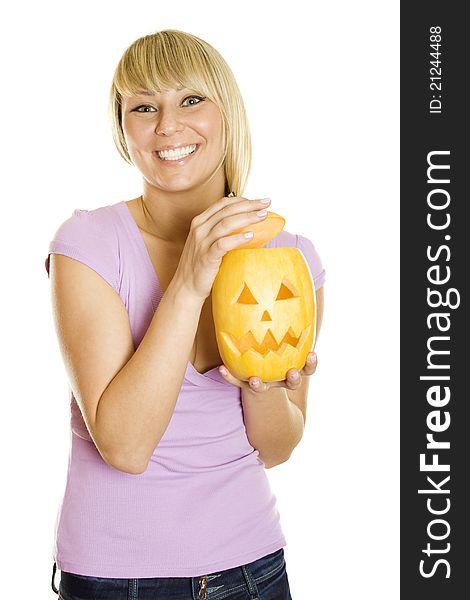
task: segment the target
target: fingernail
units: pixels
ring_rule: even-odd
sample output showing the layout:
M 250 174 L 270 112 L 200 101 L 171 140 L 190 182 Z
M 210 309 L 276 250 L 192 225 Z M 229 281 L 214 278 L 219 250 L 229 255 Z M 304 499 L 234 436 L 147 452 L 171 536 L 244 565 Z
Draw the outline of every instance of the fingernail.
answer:
M 296 372 L 295 373 L 291 375 L 291 378 L 294 380 L 298 380 L 299 378 L 299 374 L 300 373 Z
M 252 384 L 254 387 L 258 387 L 259 385 L 259 380 L 254 380 L 253 382 L 252 380 Z
M 226 376 L 227 374 L 227 370 L 223 367 L 219 367 L 219 371 L 222 375 Z
M 269 204 L 271 201 L 271 199 L 269 198 L 263 198 L 265 199 L 260 199 L 261 203 L 265 204 Z
M 316 354 L 309 356 L 308 360 L 309 364 L 315 364 L 316 360 L 317 362 L 317 358 Z

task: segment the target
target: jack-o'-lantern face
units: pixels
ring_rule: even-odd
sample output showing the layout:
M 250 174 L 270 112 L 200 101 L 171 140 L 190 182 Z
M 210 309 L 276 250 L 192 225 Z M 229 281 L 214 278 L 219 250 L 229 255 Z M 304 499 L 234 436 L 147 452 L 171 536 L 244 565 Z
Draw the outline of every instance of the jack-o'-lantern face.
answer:
M 258 376 L 264 381 L 279 381 L 285 379 L 287 371 L 292 368 L 302 369 L 308 353 L 311 349 L 315 339 L 315 295 L 310 271 L 301 251 L 296 248 L 255 248 L 232 250 L 224 256 L 212 290 L 213 315 L 218 345 L 222 360 L 236 377 L 245 380 L 252 376 Z

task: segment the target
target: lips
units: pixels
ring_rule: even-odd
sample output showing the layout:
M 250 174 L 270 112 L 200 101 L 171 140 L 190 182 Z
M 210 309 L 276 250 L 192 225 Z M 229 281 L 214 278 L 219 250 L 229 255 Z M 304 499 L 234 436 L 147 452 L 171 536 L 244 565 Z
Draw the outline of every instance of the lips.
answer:
M 198 144 L 196 143 L 180 143 L 182 144 L 174 145 L 170 145 L 161 147 L 155 150 L 155 152 L 159 152 L 165 150 L 173 150 L 186 147 L 189 146 L 194 146 L 192 145 L 198 146 Z
M 160 149 L 157 151 L 152 152 L 160 162 L 165 163 L 178 163 L 184 160 L 186 160 L 197 152 L 200 144 L 193 144 L 191 145 L 187 145 L 183 146 L 183 145 L 175 147 L 175 146 L 166 149 L 184 148 L 190 146 L 195 146 L 194 150 L 188 154 L 177 158 L 161 158 L 158 153 L 167 150 L 164 148 Z

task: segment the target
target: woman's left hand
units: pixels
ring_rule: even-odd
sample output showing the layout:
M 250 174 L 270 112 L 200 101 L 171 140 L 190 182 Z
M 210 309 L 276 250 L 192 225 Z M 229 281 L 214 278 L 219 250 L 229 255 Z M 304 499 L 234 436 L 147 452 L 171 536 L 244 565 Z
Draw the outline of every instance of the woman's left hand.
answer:
M 288 389 L 294 390 L 300 387 L 303 376 L 310 376 L 315 372 L 317 365 L 317 357 L 315 352 L 309 352 L 306 363 L 301 370 L 295 369 L 287 370 L 286 379 L 282 381 L 264 382 L 258 377 L 254 376 L 250 377 L 248 382 L 240 380 L 231 374 L 225 366 L 219 367 L 219 371 L 223 377 L 225 381 L 243 389 L 248 389 L 253 392 L 260 393 L 266 392 L 273 387 L 284 387 Z

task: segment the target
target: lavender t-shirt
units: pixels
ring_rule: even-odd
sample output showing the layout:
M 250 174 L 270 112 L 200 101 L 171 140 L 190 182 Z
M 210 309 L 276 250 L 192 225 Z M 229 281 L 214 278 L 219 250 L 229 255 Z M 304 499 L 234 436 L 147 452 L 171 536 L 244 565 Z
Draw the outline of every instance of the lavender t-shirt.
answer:
M 259 453 L 249 443 L 244 425 L 240 389 L 224 381 L 216 367 L 201 375 L 189 361 L 172 418 L 144 473 L 135 475 L 119 471 L 106 463 L 93 443 L 71 389 L 71 443 L 66 488 L 57 516 L 54 538 L 53 558 L 60 570 L 88 576 L 121 578 L 172 577 L 195 577 L 249 563 L 286 545 L 276 504 Z M 77 210 L 61 224 L 49 246 L 45 269 L 49 272 L 49 253 L 62 254 L 83 262 L 104 278 L 120 297 L 128 312 L 135 349 L 140 344 L 162 296 L 162 292 L 143 238 L 125 202 L 121 202 L 91 210 Z M 324 284 L 324 271 L 317 252 L 309 239 L 283 231 L 265 247 L 299 247 L 308 262 L 316 290 Z

